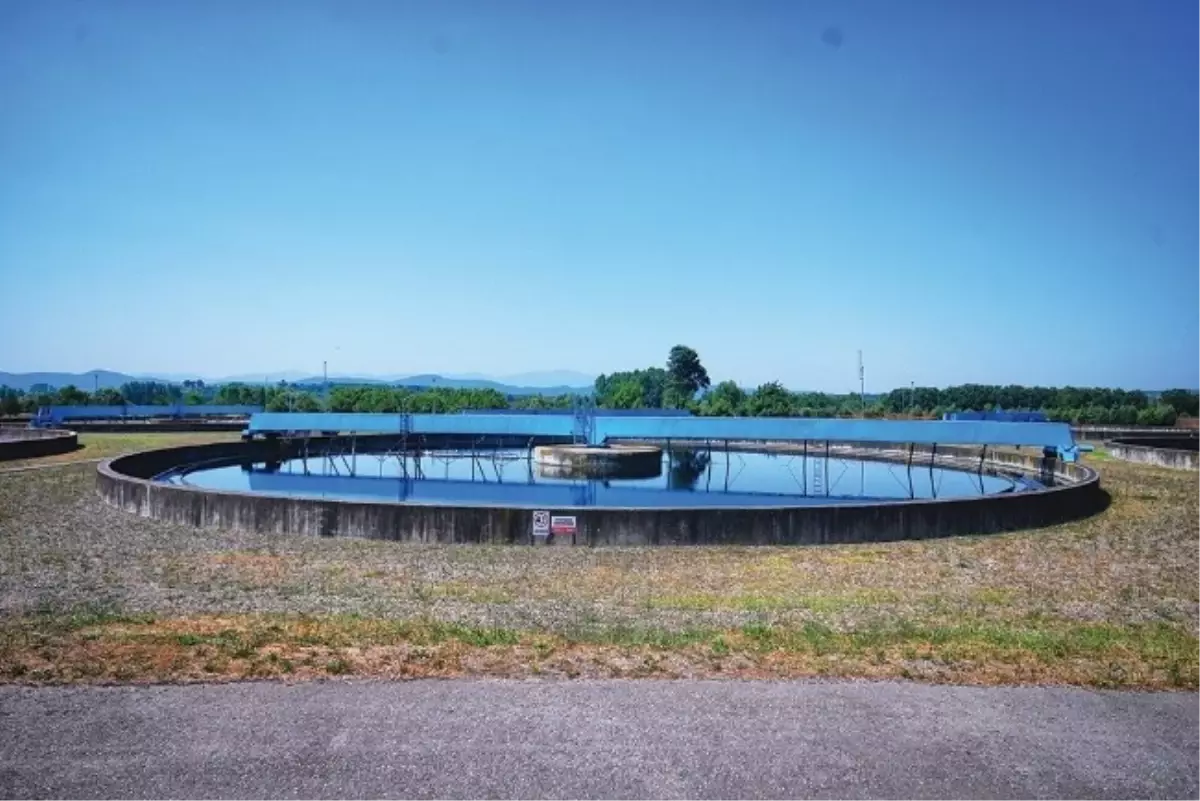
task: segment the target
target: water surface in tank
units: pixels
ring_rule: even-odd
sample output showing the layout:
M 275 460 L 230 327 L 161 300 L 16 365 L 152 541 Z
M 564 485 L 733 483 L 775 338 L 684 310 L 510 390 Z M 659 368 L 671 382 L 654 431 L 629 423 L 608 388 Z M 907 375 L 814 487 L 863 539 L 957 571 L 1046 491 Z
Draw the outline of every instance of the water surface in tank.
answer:
M 565 477 L 536 463 L 525 450 L 493 450 L 480 452 L 436 451 L 401 456 L 363 453 L 291 459 L 277 463 L 253 462 L 201 466 L 164 476 L 161 480 L 209 489 L 329 499 L 430 504 L 535 507 L 597 506 L 646 508 L 784 506 L 898 501 L 911 499 L 964 498 L 1029 489 L 1038 485 L 1025 479 L 914 463 L 910 470 L 904 464 L 823 456 L 758 452 L 678 450 L 664 452 L 661 474 L 648 479 L 593 479 Z

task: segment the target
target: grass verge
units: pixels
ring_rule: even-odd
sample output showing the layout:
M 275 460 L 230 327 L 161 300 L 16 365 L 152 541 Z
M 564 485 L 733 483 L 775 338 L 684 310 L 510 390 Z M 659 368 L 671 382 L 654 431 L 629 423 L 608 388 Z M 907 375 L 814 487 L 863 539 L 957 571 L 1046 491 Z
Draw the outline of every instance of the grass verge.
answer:
M 935 682 L 970 684 L 1030 683 L 1168 689 L 1197 688 L 1197 638 L 1168 625 L 1046 624 L 1028 620 L 1005 625 L 926 626 L 915 622 L 840 632 L 815 622 L 796 627 L 750 624 L 736 628 L 698 628 L 679 631 L 616 627 L 553 633 L 473 626 L 429 620 L 393 621 L 342 615 L 216 615 L 161 618 L 86 611 L 30 616 L 0 623 L 0 680 L 32 683 L 205 681 L 273 677 L 312 678 L 348 675 L 390 678 L 481 676 L 515 678 L 546 676 L 601 678 L 773 678 L 852 677 L 878 679 L 912 678 Z

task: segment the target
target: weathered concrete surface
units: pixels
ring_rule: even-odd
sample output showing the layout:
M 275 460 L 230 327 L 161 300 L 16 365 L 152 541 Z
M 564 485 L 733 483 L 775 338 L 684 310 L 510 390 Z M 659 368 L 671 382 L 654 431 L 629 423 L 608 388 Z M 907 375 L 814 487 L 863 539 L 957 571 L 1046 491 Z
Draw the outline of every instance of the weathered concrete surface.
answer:
M 1107 445 L 1109 452 L 1114 458 L 1164 467 L 1195 470 L 1200 469 L 1200 453 L 1198 449 L 1200 440 L 1193 436 L 1178 436 L 1176 437 L 1125 437 L 1110 441 Z
M 1103 509 L 1108 501 L 1095 472 L 1081 465 L 1057 465 L 1058 475 L 1068 482 L 1045 491 L 1001 494 L 977 498 L 921 500 L 853 505 L 732 508 L 571 508 L 578 525 L 573 544 L 594 546 L 613 545 L 811 544 L 883 541 L 988 533 L 1048 525 L 1088 516 Z M 176 466 L 211 460 L 243 457 L 261 461 L 285 457 L 295 451 L 267 440 L 246 443 L 222 443 L 150 451 L 114 459 L 99 466 L 97 484 L 100 496 L 112 505 L 143 516 L 191 525 L 327 536 L 353 536 L 404 541 L 458 543 L 532 543 L 532 508 L 457 506 L 342 501 L 217 491 L 154 482 L 149 479 Z M 1013 465 L 1030 457 L 1003 455 Z
M 553 682 L 425 681 L 404 683 L 327 683 L 41 689 L 0 687 L 0 797 L 162 798 L 804 798 L 1197 798 L 1197 694 L 1095 692 L 1077 689 L 943 687 L 896 683 L 830 683 L 643 681 Z
M 622 444 L 610 446 L 585 446 L 569 444 L 539 446 L 534 448 L 533 455 L 541 474 L 556 477 L 586 476 L 591 477 L 636 478 L 649 478 L 662 474 L 663 448 L 646 445 Z
M 1149 436 L 1169 436 L 1194 434 L 1196 426 L 1191 418 L 1180 418 L 1174 427 L 1127 425 L 1102 425 L 1088 424 L 1072 426 L 1072 431 L 1077 440 L 1102 441 L 1114 438 Z
M 74 431 L 19 428 L 1 428 L 0 433 L 0 461 L 41 457 L 69 452 L 78 449 L 77 435 Z

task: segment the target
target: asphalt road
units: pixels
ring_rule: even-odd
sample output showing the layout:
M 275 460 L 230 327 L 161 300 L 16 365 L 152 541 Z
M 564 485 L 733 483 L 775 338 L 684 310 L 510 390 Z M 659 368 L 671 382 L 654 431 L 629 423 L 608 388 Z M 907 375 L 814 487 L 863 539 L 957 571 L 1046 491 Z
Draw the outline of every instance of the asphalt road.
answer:
M 7 797 L 319 798 L 324 797 L 690 797 L 713 798 L 819 797 L 1198 797 L 1198 699 L 1195 693 L 1094 692 L 1074 689 L 940 687 L 898 683 L 834 683 L 643 681 L 566 681 L 516 682 L 449 680 L 400 683 L 350 682 L 94 688 L 0 688 L 0 795 Z

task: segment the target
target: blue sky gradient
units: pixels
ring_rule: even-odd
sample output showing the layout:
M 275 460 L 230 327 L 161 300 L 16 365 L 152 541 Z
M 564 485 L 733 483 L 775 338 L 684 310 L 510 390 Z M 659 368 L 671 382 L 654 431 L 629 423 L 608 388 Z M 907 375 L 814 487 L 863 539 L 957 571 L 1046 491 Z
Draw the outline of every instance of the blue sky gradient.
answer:
M 969 382 L 1157 387 L 1200 385 L 1198 251 L 1197 4 L 1186 0 L 949 2 L 521 2 L 237 2 L 8 0 L 0 5 L 0 370 L 111 370 L 222 375 L 295 369 L 317 373 L 324 358 L 335 373 L 511 373 L 560 367 L 599 373 L 660 363 L 676 342 L 696 347 L 714 377 L 844 392 L 856 385 L 855 350 L 864 349 L 869 390 Z

